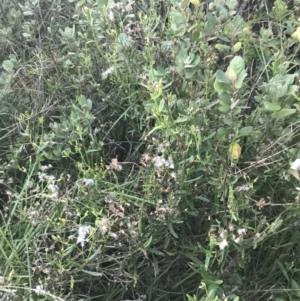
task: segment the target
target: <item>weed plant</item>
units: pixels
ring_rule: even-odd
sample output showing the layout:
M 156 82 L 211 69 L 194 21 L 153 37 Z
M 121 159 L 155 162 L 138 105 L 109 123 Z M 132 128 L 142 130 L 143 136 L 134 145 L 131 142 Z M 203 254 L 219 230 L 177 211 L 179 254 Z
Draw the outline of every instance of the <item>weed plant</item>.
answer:
M 151 301 L 300 300 L 300 263 L 298 254 L 300 205 L 298 182 L 289 172 L 291 163 L 299 157 L 299 58 L 300 24 L 296 0 L 293 7 L 282 0 L 255 2 L 246 5 L 236 0 L 208 1 L 170 0 L 119 0 L 2 0 L 0 4 L 0 43 L 1 47 L 0 94 L 1 171 L 0 252 L 0 291 L 5 300 L 87 300 L 116 301 L 122 300 Z

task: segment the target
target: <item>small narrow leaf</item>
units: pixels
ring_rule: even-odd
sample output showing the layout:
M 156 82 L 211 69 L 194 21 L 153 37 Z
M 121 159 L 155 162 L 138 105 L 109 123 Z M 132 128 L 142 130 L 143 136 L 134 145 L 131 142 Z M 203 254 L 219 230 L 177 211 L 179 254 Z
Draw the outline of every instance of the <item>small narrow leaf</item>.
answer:
M 168 228 L 170 232 L 174 237 L 178 239 L 178 236 L 175 232 L 173 228 L 172 224 L 169 223 L 168 226 Z

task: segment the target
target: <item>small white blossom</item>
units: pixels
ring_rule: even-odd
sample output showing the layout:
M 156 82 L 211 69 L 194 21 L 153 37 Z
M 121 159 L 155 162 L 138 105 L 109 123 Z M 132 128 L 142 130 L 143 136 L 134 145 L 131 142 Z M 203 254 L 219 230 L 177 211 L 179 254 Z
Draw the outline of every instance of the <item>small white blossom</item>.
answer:
M 86 238 L 88 236 L 89 232 L 89 227 L 85 225 L 80 225 L 78 231 L 77 245 L 79 242 L 83 248 L 85 242 L 88 241 Z
M 240 237 L 238 237 L 234 239 L 234 242 L 238 244 L 240 241 Z
M 239 235 L 245 235 L 247 231 L 245 228 L 240 228 L 242 229 L 238 229 L 237 231 Z
M 111 234 L 109 235 L 115 239 L 119 239 L 118 238 L 117 234 L 113 233 L 109 233 Z
M 225 239 L 226 238 L 227 232 L 226 234 L 227 231 L 223 229 L 222 228 L 219 234 L 220 238 Z
M 84 177 L 83 182 L 85 186 L 93 185 L 94 184 L 94 180 L 93 179 L 89 179 L 85 178 Z
M 55 198 L 54 199 L 58 198 L 58 194 L 59 190 L 57 185 L 52 184 L 48 184 L 47 186 L 48 190 L 52 193 L 51 198 Z
M 174 164 L 173 160 L 169 155 L 168 159 L 168 163 L 169 163 L 168 167 L 171 169 L 174 169 Z
M 94 136 L 95 135 L 101 131 L 100 128 L 96 127 L 93 132 Z
M 114 69 L 114 67 L 112 67 L 108 68 L 105 72 L 103 72 L 102 76 L 108 75 L 113 73 Z
M 102 235 L 106 234 L 108 231 L 110 227 L 109 219 L 105 217 L 103 218 L 99 221 L 98 220 L 97 226 L 99 229 Z
M 28 181 L 26 185 L 28 189 L 34 188 L 32 187 L 34 186 L 32 181 Z
M 35 290 L 34 290 L 37 294 L 44 295 L 45 295 L 46 291 L 44 290 L 43 285 L 37 285 Z
M 115 2 L 117 3 L 113 2 L 110 4 L 110 8 L 112 9 L 115 8 L 120 10 L 121 9 L 123 8 L 123 3 L 121 2 Z
M 225 237 L 219 245 L 220 250 L 224 250 L 228 245 L 228 243 L 226 239 Z
M 157 156 L 153 158 L 153 162 L 155 167 L 159 168 L 163 167 L 167 167 L 172 169 L 174 168 L 174 164 L 172 159 L 171 157 L 167 158 L 169 159 L 167 160 L 160 156 Z
M 114 19 L 114 15 L 112 11 L 110 10 L 108 14 L 108 17 L 110 21 L 113 21 Z
M 45 165 L 41 166 L 42 171 L 45 171 L 53 167 L 52 166 L 51 164 L 47 164 L 49 165 Z

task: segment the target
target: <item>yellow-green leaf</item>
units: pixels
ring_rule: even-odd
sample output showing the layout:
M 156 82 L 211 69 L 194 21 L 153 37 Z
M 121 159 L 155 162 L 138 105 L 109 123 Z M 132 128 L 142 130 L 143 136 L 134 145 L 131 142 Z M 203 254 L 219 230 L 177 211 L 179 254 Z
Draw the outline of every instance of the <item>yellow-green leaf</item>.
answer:
M 300 42 L 300 26 L 299 27 L 298 26 L 296 30 L 292 35 L 292 37 Z
M 240 147 L 239 143 L 234 143 L 230 145 L 229 149 L 229 153 L 232 159 L 235 160 L 239 159 L 239 158 L 241 154 L 241 145 Z
M 190 0 L 190 2 L 196 6 L 199 6 L 200 5 L 200 1 L 198 0 Z

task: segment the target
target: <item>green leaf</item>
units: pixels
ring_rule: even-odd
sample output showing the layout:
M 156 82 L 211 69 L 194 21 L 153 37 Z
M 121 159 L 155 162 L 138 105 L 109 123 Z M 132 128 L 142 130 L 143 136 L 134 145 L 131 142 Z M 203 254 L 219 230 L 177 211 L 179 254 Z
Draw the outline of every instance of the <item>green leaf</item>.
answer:
M 230 84 L 231 82 L 231 81 L 226 75 L 223 71 L 219 70 L 218 70 L 215 75 L 216 76 L 216 80 L 221 83 L 225 83 Z
M 242 72 L 243 71 L 245 70 L 245 66 L 243 58 L 241 56 L 237 56 L 233 58 L 230 63 L 229 67 L 231 67 L 235 72 L 238 77 L 239 77 Z
M 84 95 L 80 95 L 78 98 L 78 102 L 82 108 L 86 108 L 87 110 L 91 110 L 92 106 L 92 101 L 90 99 L 86 99 Z
M 84 270 L 83 268 L 82 272 L 83 272 L 90 275 L 95 276 L 101 277 L 103 274 L 104 273 L 99 272 Z
M 272 111 L 278 111 L 282 108 L 281 107 L 278 103 L 272 103 L 268 101 L 264 101 L 263 103 L 266 109 Z
M 219 43 L 215 45 L 215 48 L 221 52 L 225 52 L 230 50 L 230 46 L 225 45 L 223 44 L 219 44 Z
M 200 56 L 196 55 L 192 62 L 193 67 L 195 67 L 199 64 L 201 60 Z
M 168 226 L 168 228 L 170 232 L 174 237 L 178 239 L 178 236 L 175 232 L 171 223 L 169 223 Z
M 85 2 L 85 0 L 81 0 L 76 3 L 76 7 L 81 7 Z
M 272 114 L 272 117 L 279 119 L 281 119 L 295 113 L 296 111 L 296 109 L 282 109 L 282 110 L 275 112 Z
M 215 91 L 219 94 L 223 94 L 221 93 L 226 92 L 231 93 L 232 91 L 232 89 L 231 84 L 219 82 L 216 79 L 214 83 L 214 87 Z
M 219 107 L 219 111 L 223 112 L 221 113 L 226 113 L 230 112 L 231 108 L 230 105 L 222 105 L 220 106 Z
M 199 41 L 200 33 L 198 30 L 195 30 L 192 34 L 191 40 L 192 42 L 196 42 Z
M 244 70 L 243 70 L 240 75 L 239 75 L 237 80 L 235 84 L 235 88 L 238 89 L 240 89 L 242 87 L 243 81 L 247 75 L 246 71 Z
M 199 199 L 204 201 L 208 203 L 211 203 L 211 201 L 207 198 L 203 196 L 196 196 L 195 199 Z
M 12 70 L 14 66 L 13 62 L 10 60 L 4 60 L 2 65 L 4 69 L 8 72 L 12 71 Z
M 185 77 L 186 79 L 190 79 L 194 76 L 197 71 L 196 69 L 191 69 L 193 70 L 190 70 L 185 73 Z
M 234 70 L 230 67 L 228 67 L 226 73 L 225 72 L 226 77 L 228 77 L 232 82 L 236 82 L 237 78 L 237 76 Z
M 220 127 L 217 131 L 217 137 L 220 138 L 225 137 L 223 136 L 228 136 L 229 132 L 228 129 L 227 129 L 224 127 Z
M 105 5 L 106 5 L 108 0 L 97 0 L 97 3 L 99 7 L 101 7 Z
M 290 281 L 288 275 L 287 271 L 286 270 L 286 269 L 280 261 L 277 261 L 277 265 L 288 282 Z
M 233 51 L 234 53 L 238 52 L 241 48 L 242 47 L 242 43 L 241 42 L 237 42 L 233 47 Z
M 165 106 L 165 100 L 162 98 L 160 101 L 158 109 L 159 114 L 160 113 L 164 110 Z
M 166 255 L 162 252 L 154 248 L 148 248 L 147 251 L 156 254 L 154 255 L 164 256 Z
M 144 247 L 146 249 L 151 245 L 153 237 L 152 238 L 152 234 L 149 239 L 145 242 Z
M 299 287 L 297 283 L 294 279 L 291 279 L 291 282 L 292 288 L 296 291 L 292 294 L 298 297 L 300 297 L 300 292 Z
M 234 25 L 234 33 L 233 31 L 234 36 L 236 36 L 240 34 L 241 32 L 242 34 L 243 29 L 244 25 L 243 27 L 244 22 L 243 18 L 241 16 L 237 15 L 233 18 L 232 25 Z
M 241 128 L 238 132 L 238 136 L 246 136 L 250 134 L 252 132 L 253 128 L 252 126 L 249 126 Z
M 191 0 L 184 0 L 180 3 L 180 7 L 183 8 L 185 8 L 189 5 L 190 1 Z
M 240 101 L 240 99 L 237 99 L 235 102 L 230 105 L 230 109 L 232 110 L 237 106 Z
M 187 116 L 182 116 L 178 118 L 175 120 L 175 123 L 181 123 L 185 122 L 190 118 Z

